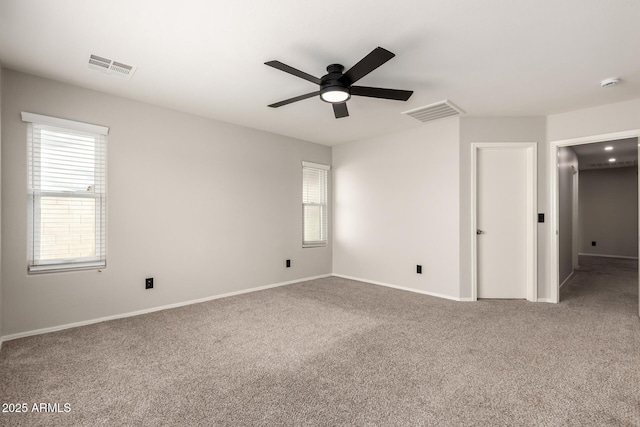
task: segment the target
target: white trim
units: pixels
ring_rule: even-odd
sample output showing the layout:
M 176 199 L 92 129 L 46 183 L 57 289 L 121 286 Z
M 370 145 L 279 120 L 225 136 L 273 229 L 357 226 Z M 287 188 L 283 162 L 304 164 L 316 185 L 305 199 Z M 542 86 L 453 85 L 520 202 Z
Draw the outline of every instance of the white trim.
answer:
M 323 241 L 325 242 L 319 242 L 315 243 L 311 242 L 305 243 L 303 242 L 302 248 L 314 248 L 327 247 L 328 245 L 327 241 Z
M 568 139 L 551 141 L 550 144 L 558 146 L 567 146 L 580 145 L 615 140 L 633 138 L 640 136 L 640 129 L 631 130 L 609 133 Z
M 599 254 L 583 253 L 579 253 L 578 255 L 582 256 L 597 257 L 611 258 L 622 259 L 626 259 L 637 260 L 640 258 L 631 256 L 615 255 Z
M 534 302 L 538 301 L 537 294 L 537 146 L 537 142 L 473 142 L 471 146 L 471 255 L 472 302 L 477 300 L 477 216 L 477 152 L 481 149 L 526 149 L 527 165 L 526 175 L 527 183 L 527 210 L 529 214 L 529 220 L 527 224 L 527 256 L 526 273 L 527 277 L 526 292 L 528 301 Z
M 560 288 L 566 284 L 575 274 L 575 271 L 572 271 L 568 277 L 560 284 Z
M 27 267 L 29 274 L 39 274 L 61 272 L 91 270 L 106 269 L 106 260 L 82 262 L 77 262 L 71 259 L 64 259 L 57 263 L 31 265 Z
M 579 171 L 575 170 L 572 174 L 572 271 L 579 268 L 579 236 L 580 232 L 579 227 Z
M 325 170 L 330 170 L 332 166 L 328 165 L 315 163 L 312 162 L 302 161 L 302 165 L 303 167 L 307 167 Z
M 538 302 L 547 303 L 555 303 L 552 299 L 548 298 L 540 298 L 536 301 Z
M 387 287 L 404 291 L 407 291 L 426 295 L 450 300 L 457 301 L 473 301 L 467 298 L 461 299 L 462 298 L 432 292 L 401 286 L 391 284 L 367 279 L 344 275 L 334 273 L 333 276 L 346 279 L 351 280 Z
M 118 319 L 141 315 L 150 313 L 214 300 L 279 287 L 297 283 L 329 277 L 332 274 L 326 274 L 304 278 L 262 286 L 197 299 L 156 307 L 125 313 L 61 325 L 7 335 L 3 337 L 0 337 L 0 341 L 8 341 L 20 338 L 52 332 Z
M 559 227 L 558 223 L 559 219 L 559 200 L 557 164 L 558 149 L 562 147 L 631 138 L 640 138 L 640 129 L 630 130 L 589 136 L 560 140 L 550 141 L 548 154 L 549 192 L 550 201 L 549 208 L 550 209 L 549 216 L 549 279 L 550 301 L 554 303 L 559 303 L 559 268 L 558 264 L 559 250 L 559 238 L 558 233 Z
M 42 115 L 28 112 L 22 112 L 21 117 L 24 122 L 36 123 L 50 126 L 76 130 L 78 131 L 95 133 L 102 135 L 108 135 L 109 132 L 109 128 L 104 126 L 92 124 Z

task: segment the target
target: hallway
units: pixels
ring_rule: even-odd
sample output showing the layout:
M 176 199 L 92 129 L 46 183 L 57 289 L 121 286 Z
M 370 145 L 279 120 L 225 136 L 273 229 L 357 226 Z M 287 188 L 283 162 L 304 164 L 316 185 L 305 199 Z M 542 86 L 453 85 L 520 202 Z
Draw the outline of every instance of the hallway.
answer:
M 585 308 L 591 310 L 620 315 L 638 316 L 638 260 L 587 256 L 579 256 L 580 269 L 576 270 L 573 277 L 560 289 L 560 303 L 573 308 Z

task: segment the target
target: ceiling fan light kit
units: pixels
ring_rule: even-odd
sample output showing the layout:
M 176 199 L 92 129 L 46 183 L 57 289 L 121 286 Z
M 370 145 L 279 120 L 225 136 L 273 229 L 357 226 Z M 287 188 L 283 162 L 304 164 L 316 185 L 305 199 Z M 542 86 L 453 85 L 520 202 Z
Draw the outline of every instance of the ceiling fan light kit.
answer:
M 320 98 L 324 101 L 330 103 L 339 103 L 346 102 L 351 96 L 348 86 L 340 80 L 344 67 L 339 64 L 332 64 L 327 67 L 327 74 L 321 78 L 320 91 Z
M 331 87 L 320 91 L 320 96 L 322 100 L 328 103 L 334 104 L 335 103 L 342 103 L 347 101 L 351 96 L 347 88 L 339 88 Z
M 353 95 L 393 100 L 406 101 L 412 95 L 413 91 L 361 86 L 353 86 L 353 84 L 382 65 L 396 55 L 383 48 L 378 47 L 343 74 L 344 67 L 339 64 L 332 64 L 327 67 L 328 74 L 318 78 L 277 61 L 269 61 L 264 64 L 319 85 L 319 91 L 309 93 L 268 105 L 269 107 L 276 108 L 319 95 L 322 101 L 332 104 L 336 119 L 349 116 L 346 103 Z

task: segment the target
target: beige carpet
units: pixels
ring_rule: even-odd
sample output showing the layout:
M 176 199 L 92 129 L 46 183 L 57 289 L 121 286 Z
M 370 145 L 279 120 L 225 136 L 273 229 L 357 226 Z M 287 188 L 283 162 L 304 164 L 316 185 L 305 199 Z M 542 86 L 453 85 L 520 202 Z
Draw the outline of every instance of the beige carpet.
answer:
M 28 404 L 28 413 L 0 414 L 1 426 L 133 426 L 292 425 L 571 426 L 640 426 L 640 328 L 636 261 L 583 258 L 583 267 L 563 289 L 561 305 L 512 301 L 455 302 L 337 278 L 327 278 L 161 312 L 6 342 L 0 354 L 0 402 Z M 34 403 L 58 403 L 62 413 L 32 412 Z

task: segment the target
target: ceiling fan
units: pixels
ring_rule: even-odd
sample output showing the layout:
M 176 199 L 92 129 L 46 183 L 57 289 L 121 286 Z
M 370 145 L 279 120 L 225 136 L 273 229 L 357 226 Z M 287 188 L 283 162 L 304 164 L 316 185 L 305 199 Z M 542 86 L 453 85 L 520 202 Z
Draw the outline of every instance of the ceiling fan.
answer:
M 308 74 L 278 61 L 269 61 L 264 64 L 314 83 L 320 86 L 319 90 L 268 105 L 269 107 L 276 108 L 319 95 L 322 100 L 332 104 L 336 119 L 349 116 L 346 102 L 352 95 L 394 100 L 405 101 L 412 95 L 413 91 L 361 86 L 352 86 L 359 80 L 376 69 L 396 55 L 383 48 L 377 47 L 347 71 L 343 73 L 344 67 L 338 63 L 327 66 L 327 74 L 320 78 Z

